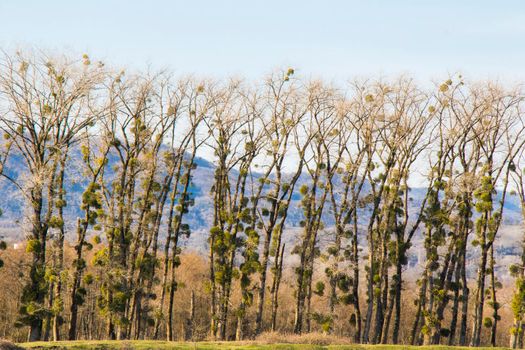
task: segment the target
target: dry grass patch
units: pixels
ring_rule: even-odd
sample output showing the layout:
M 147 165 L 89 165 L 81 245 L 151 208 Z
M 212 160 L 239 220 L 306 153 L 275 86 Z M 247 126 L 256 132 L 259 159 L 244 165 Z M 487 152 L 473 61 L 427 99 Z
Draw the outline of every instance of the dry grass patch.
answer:
M 267 344 L 305 344 L 325 346 L 330 345 L 355 345 L 351 338 L 337 336 L 328 334 L 313 332 L 299 335 L 291 333 L 265 332 L 256 338 L 256 343 Z

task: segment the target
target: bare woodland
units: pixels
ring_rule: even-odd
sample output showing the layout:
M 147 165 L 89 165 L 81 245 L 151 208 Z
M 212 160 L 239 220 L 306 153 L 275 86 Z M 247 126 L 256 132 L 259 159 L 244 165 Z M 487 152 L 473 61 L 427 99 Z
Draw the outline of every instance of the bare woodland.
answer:
M 522 349 L 525 312 L 525 230 L 520 262 L 509 267 L 514 283 L 504 288 L 496 271 L 495 245 L 502 225 L 507 197 L 518 196 L 525 216 L 525 91 L 491 82 L 467 82 L 460 75 L 423 88 L 410 78 L 357 80 L 342 86 L 297 77 L 293 69 L 277 71 L 256 82 L 175 77 L 168 73 L 123 72 L 92 60 L 86 55 L 80 58 L 17 53 L 3 55 L 0 61 L 0 180 L 10 183 L 24 199 L 25 206 L 19 236 L 24 239 L 24 252 L 12 250 L 5 241 L 0 246 L 0 336 L 17 341 L 96 339 L 238 340 L 255 338 L 265 332 L 325 333 L 348 337 L 357 343 L 473 345 L 508 345 Z M 205 194 L 212 204 L 213 225 L 207 231 L 206 256 L 185 249 L 181 242 L 193 232 L 185 218 L 194 204 L 193 179 L 198 157 L 206 154 L 215 167 L 212 187 Z M 79 172 L 77 186 L 83 186 L 77 218 L 66 217 L 68 178 L 73 170 Z M 424 263 L 414 280 L 406 280 L 406 265 L 415 237 L 423 237 Z M 292 243 L 283 238 L 289 228 L 287 218 L 292 197 L 298 195 L 303 216 Z M 421 206 L 410 206 L 412 185 L 426 190 Z M 476 265 L 476 274 L 468 273 L 468 266 Z

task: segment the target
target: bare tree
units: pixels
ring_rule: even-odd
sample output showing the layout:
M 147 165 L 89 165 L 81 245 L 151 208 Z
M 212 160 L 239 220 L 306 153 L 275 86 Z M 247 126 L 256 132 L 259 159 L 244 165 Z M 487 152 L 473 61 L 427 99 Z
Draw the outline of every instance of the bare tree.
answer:
M 28 173 L 27 179 L 13 178 L 4 172 L 3 176 L 18 188 L 31 206 L 30 227 L 27 233 L 28 249 L 33 256 L 29 271 L 29 279 L 22 297 L 23 304 L 21 321 L 28 324 L 30 328 L 28 339 L 33 341 L 42 339 L 43 321 L 49 311 L 45 306 L 47 284 L 44 278 L 46 266 L 46 246 L 50 227 L 57 223 L 53 215 L 57 195 L 62 189 L 56 190 L 56 184 L 61 161 L 67 152 L 67 147 L 77 138 L 81 131 L 91 124 L 95 116 L 85 113 L 84 104 L 86 97 L 104 78 L 103 69 L 99 66 L 92 66 L 88 57 L 84 56 L 83 61 L 70 61 L 65 58 L 53 58 L 42 55 L 32 56 L 19 54 L 14 57 L 5 54 L 2 63 L 3 74 L 0 79 L 0 92 L 4 103 L 9 107 L 1 119 L 1 129 L 12 144 L 13 149 L 21 156 Z

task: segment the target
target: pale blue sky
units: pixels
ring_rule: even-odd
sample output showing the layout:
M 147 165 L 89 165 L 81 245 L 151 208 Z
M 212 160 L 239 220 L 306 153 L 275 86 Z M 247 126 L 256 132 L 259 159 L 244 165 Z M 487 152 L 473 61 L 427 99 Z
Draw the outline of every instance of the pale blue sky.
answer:
M 198 1 L 68 0 L 0 0 L 0 47 L 5 50 L 30 47 L 90 54 L 93 59 L 101 59 L 117 66 L 144 68 L 149 64 L 155 68 L 168 67 L 178 74 L 193 73 L 216 76 L 239 75 L 256 78 L 278 67 L 294 66 L 304 75 L 321 76 L 337 80 L 360 76 L 389 76 L 408 73 L 421 80 L 436 79 L 459 71 L 473 79 L 496 78 L 515 81 L 525 78 L 525 1 L 442 0 L 438 1 L 413 0 L 355 1 L 332 0 L 318 1 L 296 1 L 202 0 Z

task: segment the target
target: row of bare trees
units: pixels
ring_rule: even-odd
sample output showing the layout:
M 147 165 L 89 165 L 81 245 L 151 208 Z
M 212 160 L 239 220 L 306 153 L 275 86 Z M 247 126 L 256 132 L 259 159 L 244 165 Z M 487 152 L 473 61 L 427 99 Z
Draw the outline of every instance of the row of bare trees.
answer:
M 147 74 L 116 72 L 84 55 L 81 59 L 18 54 L 3 56 L 0 69 L 0 129 L 3 134 L 0 169 L 5 187 L 14 189 L 25 201 L 22 226 L 27 254 L 18 305 L 20 314 L 11 322 L 29 329 L 29 340 L 96 338 L 119 339 L 179 339 L 181 335 L 174 325 L 179 287 L 186 282 L 179 277 L 182 248 L 192 228 L 186 218 L 195 202 L 194 178 L 199 156 L 205 155 L 214 165 L 210 188 L 200 190 L 209 200 L 207 245 L 208 275 L 202 286 L 206 297 L 197 300 L 193 290 L 187 302 L 191 309 L 181 337 L 194 339 L 197 305 L 205 308 L 206 335 L 217 340 L 252 338 L 265 331 L 335 332 L 335 324 L 344 319 L 344 335 L 353 336 L 354 342 L 469 345 L 500 344 L 507 331 L 498 328 L 503 311 L 498 295 L 505 267 L 497 264 L 496 244 L 504 218 L 505 202 L 514 194 L 525 209 L 525 138 L 524 91 L 508 89 L 491 82 L 465 84 L 460 76 L 424 90 L 408 78 L 353 82 L 345 90 L 323 82 L 297 79 L 293 69 L 275 72 L 257 85 L 235 80 L 221 82 L 188 78 L 175 79 L 166 73 Z M 515 279 L 514 295 L 509 305 L 514 318 L 510 341 L 512 347 L 523 347 L 523 320 L 525 316 L 525 248 L 510 270 Z M 279 323 L 283 283 L 294 286 L 294 323 Z M 408 263 L 418 249 L 425 259 L 406 276 Z M 411 309 L 403 302 L 410 291 L 415 300 Z

